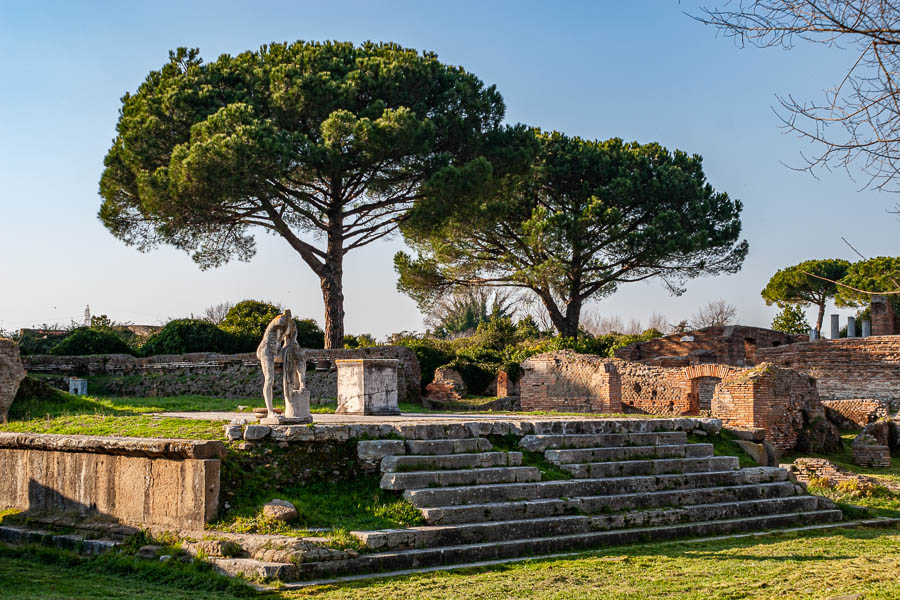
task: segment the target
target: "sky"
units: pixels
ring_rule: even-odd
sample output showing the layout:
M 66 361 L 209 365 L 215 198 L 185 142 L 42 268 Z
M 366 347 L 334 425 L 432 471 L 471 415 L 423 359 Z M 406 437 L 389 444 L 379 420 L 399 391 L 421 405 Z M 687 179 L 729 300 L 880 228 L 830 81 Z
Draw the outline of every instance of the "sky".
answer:
M 0 255 L 0 330 L 82 320 L 85 306 L 116 321 L 151 325 L 201 312 L 210 305 L 249 298 L 272 300 L 322 324 L 324 312 L 317 278 L 281 238 L 258 234 L 258 251 L 252 261 L 201 272 L 186 253 L 163 247 L 145 255 L 115 239 L 98 221 L 98 182 L 115 129 L 122 94 L 135 90 L 149 72 L 165 64 L 170 49 L 196 46 L 207 61 L 274 42 L 301 40 L 386 41 L 437 53 L 443 62 L 463 66 L 503 93 L 509 123 L 522 123 L 592 139 L 620 138 L 660 144 L 703 155 L 705 172 L 712 186 L 744 202 L 743 233 L 750 245 L 749 256 L 739 274 L 692 280 L 685 295 L 673 298 L 659 282 L 632 283 L 587 308 L 588 314 L 646 321 L 652 313 L 663 313 L 672 323 L 688 318 L 709 301 L 723 299 L 737 307 L 739 323 L 767 327 L 778 308 L 766 306 L 759 293 L 775 270 L 811 258 L 857 258 L 841 240 L 844 236 L 866 256 L 898 255 L 900 222 L 885 211 L 895 205 L 896 195 L 861 188 L 843 172 L 810 174 L 788 168 L 801 164 L 800 153 L 816 150 L 779 128 L 776 94 L 814 101 L 839 81 L 855 57 L 848 53 L 812 45 L 785 50 L 741 48 L 684 13 L 699 13 L 693 0 L 636 0 L 629 2 L 454 1 L 448 2 L 317 1 L 267 2 L 27 2 L 0 0 Z M 404 243 L 395 238 L 347 254 L 345 265 L 346 331 L 384 337 L 393 332 L 423 330 L 422 317 L 412 300 L 398 292 L 391 259 Z

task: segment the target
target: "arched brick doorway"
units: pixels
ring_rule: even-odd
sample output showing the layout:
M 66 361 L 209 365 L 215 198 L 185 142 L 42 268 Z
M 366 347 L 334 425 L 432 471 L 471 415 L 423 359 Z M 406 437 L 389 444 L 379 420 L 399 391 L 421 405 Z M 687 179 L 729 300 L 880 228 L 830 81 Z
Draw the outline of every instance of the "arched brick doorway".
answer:
M 684 367 L 685 390 L 687 411 L 682 414 L 697 415 L 711 410 L 711 404 L 716 385 L 728 376 L 731 370 L 729 366 L 718 364 L 701 364 Z

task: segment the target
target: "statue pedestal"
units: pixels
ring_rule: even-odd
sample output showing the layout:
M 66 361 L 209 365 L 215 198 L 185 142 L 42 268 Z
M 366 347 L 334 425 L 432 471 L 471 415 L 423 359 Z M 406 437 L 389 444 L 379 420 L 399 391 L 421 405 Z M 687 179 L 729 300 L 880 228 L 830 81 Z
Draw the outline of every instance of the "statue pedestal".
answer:
M 284 416 L 289 424 L 297 424 L 312 423 L 312 418 L 310 411 L 310 392 L 307 390 L 293 390 L 289 398 L 286 402 Z
M 393 359 L 348 359 L 334 361 L 337 368 L 337 414 L 377 415 L 399 415 L 398 398 L 397 369 L 401 361 Z

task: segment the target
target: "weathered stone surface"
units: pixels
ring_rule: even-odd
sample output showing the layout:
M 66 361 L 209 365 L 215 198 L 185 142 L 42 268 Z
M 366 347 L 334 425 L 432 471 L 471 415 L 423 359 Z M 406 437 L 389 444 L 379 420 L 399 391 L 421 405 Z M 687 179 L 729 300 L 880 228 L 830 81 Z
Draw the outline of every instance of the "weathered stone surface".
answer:
M 406 448 L 403 440 L 391 440 L 366 440 L 358 442 L 357 447 L 357 452 L 360 460 L 367 461 L 379 461 L 386 456 L 406 454 Z
M 243 429 L 241 425 L 236 425 L 228 424 L 224 426 L 225 438 L 230 441 L 238 440 L 243 438 Z
M 7 422 L 8 412 L 21 382 L 25 376 L 25 371 L 21 359 L 18 346 L 14 341 L 4 338 L 0 338 L 0 424 Z
M 336 414 L 385 415 L 399 415 L 397 370 L 399 366 L 399 361 L 390 359 L 354 359 L 334 361 L 338 369 L 337 405 Z
M 72 453 L 92 453 L 108 455 L 177 459 L 201 459 L 222 458 L 225 454 L 225 446 L 221 441 L 114 437 L 6 432 L 0 432 L 0 448 L 41 450 Z
M 740 439 L 736 441 L 736 444 L 754 460 L 757 464 L 765 466 L 768 465 L 768 455 L 763 444 Z
M 279 499 L 274 499 L 263 506 L 263 513 L 266 518 L 285 522 L 289 522 L 293 520 L 298 516 L 298 512 L 292 503 Z
M 244 432 L 244 439 L 248 441 L 253 441 L 265 438 L 271 431 L 271 427 L 264 425 L 248 425 Z
M 753 442 L 762 442 L 765 438 L 766 433 L 765 429 L 759 428 L 736 428 L 726 427 L 725 431 L 739 440 L 743 440 Z
M 220 463 L 218 458 L 224 450 L 223 443 L 182 440 L 166 440 L 2 433 L 0 438 L 0 507 L 21 509 L 37 520 L 47 515 L 57 519 L 65 515 L 76 515 L 140 526 L 152 525 L 201 528 L 216 512 L 218 504 Z

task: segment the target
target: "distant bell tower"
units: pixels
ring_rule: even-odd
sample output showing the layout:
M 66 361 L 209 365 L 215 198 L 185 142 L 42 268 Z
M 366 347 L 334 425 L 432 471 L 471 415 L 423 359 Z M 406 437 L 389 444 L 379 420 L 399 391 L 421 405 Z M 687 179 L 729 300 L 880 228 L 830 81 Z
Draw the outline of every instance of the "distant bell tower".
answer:
M 86 305 L 85 311 L 84 314 L 84 325 L 89 327 L 91 324 L 91 314 L 89 305 Z

